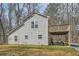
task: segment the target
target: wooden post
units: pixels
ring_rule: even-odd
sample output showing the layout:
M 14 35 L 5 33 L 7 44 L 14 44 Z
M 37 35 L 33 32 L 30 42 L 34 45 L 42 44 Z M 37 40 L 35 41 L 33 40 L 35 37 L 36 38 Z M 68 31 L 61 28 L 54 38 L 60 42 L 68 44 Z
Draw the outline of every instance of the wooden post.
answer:
M 69 27 L 68 38 L 68 43 L 70 47 L 70 45 L 71 41 L 70 43 L 71 39 L 71 34 L 70 25 Z

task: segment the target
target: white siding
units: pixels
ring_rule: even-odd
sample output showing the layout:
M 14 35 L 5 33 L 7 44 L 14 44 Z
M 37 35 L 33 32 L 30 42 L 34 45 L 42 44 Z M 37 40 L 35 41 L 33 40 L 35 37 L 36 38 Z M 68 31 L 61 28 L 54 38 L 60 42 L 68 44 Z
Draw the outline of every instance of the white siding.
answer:
M 48 45 L 48 19 L 43 17 L 36 14 L 35 15 L 24 23 L 25 25 L 20 28 L 14 32 L 10 35 L 9 34 L 8 40 L 8 44 L 26 44 L 39 45 Z M 38 23 L 38 28 L 31 28 L 31 22 L 33 21 L 37 21 Z M 16 43 L 14 37 L 16 35 L 18 36 L 18 40 Z M 43 38 L 42 39 L 38 39 L 38 35 L 42 35 Z M 25 35 L 28 35 L 28 39 L 25 39 Z

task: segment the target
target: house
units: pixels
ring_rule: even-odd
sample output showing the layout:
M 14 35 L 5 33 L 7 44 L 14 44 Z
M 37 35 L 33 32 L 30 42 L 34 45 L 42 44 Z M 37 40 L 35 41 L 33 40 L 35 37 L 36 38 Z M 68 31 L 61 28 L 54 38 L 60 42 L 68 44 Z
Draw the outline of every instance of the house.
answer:
M 32 14 L 25 18 L 22 24 L 17 27 L 9 32 L 8 35 L 8 44 L 27 44 L 40 45 L 48 45 L 48 17 L 45 16 L 40 14 L 34 13 L 36 14 Z
M 70 25 L 64 24 L 66 25 L 57 25 L 59 24 L 55 25 L 50 25 L 49 27 L 49 23 L 50 19 L 49 18 L 45 16 L 40 14 L 34 13 L 35 14 L 30 14 L 29 16 L 25 18 L 22 24 L 13 29 L 14 30 L 9 31 L 8 36 L 8 44 L 25 44 L 40 45 L 51 45 L 55 43 L 57 43 L 59 45 L 58 43 L 60 42 L 61 43 L 66 43 L 68 46 L 70 44 L 71 40 L 70 41 L 71 38 Z

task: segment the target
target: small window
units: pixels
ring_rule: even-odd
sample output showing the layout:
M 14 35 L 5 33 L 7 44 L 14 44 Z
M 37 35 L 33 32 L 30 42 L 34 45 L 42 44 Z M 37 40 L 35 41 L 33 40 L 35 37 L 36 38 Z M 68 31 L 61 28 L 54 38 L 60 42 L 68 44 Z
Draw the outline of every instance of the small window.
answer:
M 34 21 L 32 21 L 31 24 L 31 28 L 34 28 Z
M 34 21 L 30 22 L 33 24 L 34 24 Z
M 29 36 L 25 35 L 25 39 L 28 39 L 28 37 Z
M 42 35 L 38 35 L 38 39 L 42 39 Z
M 15 40 L 16 42 L 17 40 L 17 36 L 14 36 Z

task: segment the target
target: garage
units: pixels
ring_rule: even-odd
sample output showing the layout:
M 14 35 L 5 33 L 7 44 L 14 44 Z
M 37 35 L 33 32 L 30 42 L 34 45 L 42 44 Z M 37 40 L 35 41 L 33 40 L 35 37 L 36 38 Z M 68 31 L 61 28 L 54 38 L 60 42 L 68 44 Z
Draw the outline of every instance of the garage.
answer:
M 48 44 L 53 45 L 68 45 L 68 32 L 57 32 L 55 33 L 50 33 L 50 43 Z

